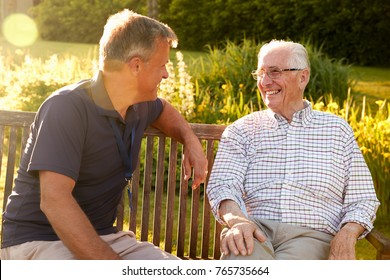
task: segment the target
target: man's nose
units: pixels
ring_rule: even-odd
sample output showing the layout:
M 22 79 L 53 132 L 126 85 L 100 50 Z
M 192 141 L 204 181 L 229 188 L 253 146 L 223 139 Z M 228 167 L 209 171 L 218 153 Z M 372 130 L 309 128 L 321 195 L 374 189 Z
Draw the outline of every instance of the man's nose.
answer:
M 262 78 L 259 79 L 259 84 L 263 86 L 265 85 L 272 84 L 273 80 L 266 74 L 264 74 Z
M 163 70 L 162 77 L 163 79 L 167 79 L 169 76 L 169 74 L 166 67 L 165 66 Z

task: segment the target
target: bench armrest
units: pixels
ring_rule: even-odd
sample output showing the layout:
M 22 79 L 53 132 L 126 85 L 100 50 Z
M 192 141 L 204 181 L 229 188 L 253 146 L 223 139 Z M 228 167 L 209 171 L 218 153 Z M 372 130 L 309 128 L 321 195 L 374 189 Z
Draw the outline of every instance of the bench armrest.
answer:
M 366 237 L 367 240 L 375 247 L 377 251 L 377 256 L 375 257 L 379 260 L 389 260 L 390 258 L 390 238 L 387 237 L 382 233 L 378 230 L 374 228 Z

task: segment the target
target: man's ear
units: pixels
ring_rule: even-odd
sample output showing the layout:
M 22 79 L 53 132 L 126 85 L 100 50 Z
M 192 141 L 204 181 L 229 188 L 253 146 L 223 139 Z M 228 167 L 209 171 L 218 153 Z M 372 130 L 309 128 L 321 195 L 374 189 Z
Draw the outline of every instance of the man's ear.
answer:
M 136 75 L 138 75 L 139 70 L 140 72 L 141 62 L 142 62 L 140 58 L 138 57 L 133 57 L 127 62 L 128 68 L 129 66 L 130 71 Z
M 308 69 L 304 69 L 304 71 L 303 69 L 300 75 L 300 79 L 299 81 L 302 88 L 305 89 L 305 88 L 309 82 L 310 77 L 310 73 Z

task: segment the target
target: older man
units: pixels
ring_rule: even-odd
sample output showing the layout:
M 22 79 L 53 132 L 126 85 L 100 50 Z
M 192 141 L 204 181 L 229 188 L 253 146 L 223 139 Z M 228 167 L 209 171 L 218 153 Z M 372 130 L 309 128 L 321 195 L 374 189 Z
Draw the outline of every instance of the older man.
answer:
M 252 73 L 257 82 L 262 98 L 269 109 L 251 114 L 238 120 L 227 128 L 223 134 L 207 190 L 214 216 L 227 227 L 222 231 L 221 242 L 222 259 L 355 259 L 355 242 L 366 235 L 373 227 L 378 202 L 370 173 L 355 140 L 353 132 L 347 122 L 338 116 L 313 110 L 310 103 L 304 99 L 304 91 L 310 79 L 310 65 L 306 49 L 299 43 L 273 40 L 261 48 L 258 57 L 258 69 Z

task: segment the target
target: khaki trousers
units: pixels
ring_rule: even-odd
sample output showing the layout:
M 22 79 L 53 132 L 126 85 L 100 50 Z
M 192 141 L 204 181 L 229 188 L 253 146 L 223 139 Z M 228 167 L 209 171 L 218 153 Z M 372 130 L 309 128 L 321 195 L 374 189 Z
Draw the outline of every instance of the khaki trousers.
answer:
M 222 254 L 221 259 L 226 260 L 319 260 L 328 259 L 330 245 L 333 235 L 328 234 L 303 227 L 286 224 L 262 219 L 254 219 L 253 217 L 252 221 L 256 223 L 266 236 L 267 238 L 266 242 L 261 243 L 255 239 L 255 245 L 253 253 L 249 256 L 244 256 L 240 255 L 236 256 L 233 254 L 226 255 Z M 227 230 L 225 228 L 221 234 L 221 238 L 226 234 Z
M 116 253 L 124 259 L 129 260 L 177 260 L 178 258 L 164 251 L 148 242 L 141 242 L 137 241 L 133 232 L 129 231 L 128 232 L 120 231 L 121 232 L 101 236 L 101 238 L 111 246 Z M 31 260 L 33 259 L 38 260 L 73 260 L 75 259 L 73 255 L 61 241 L 33 241 L 5 248 L 1 250 L 1 260 Z

